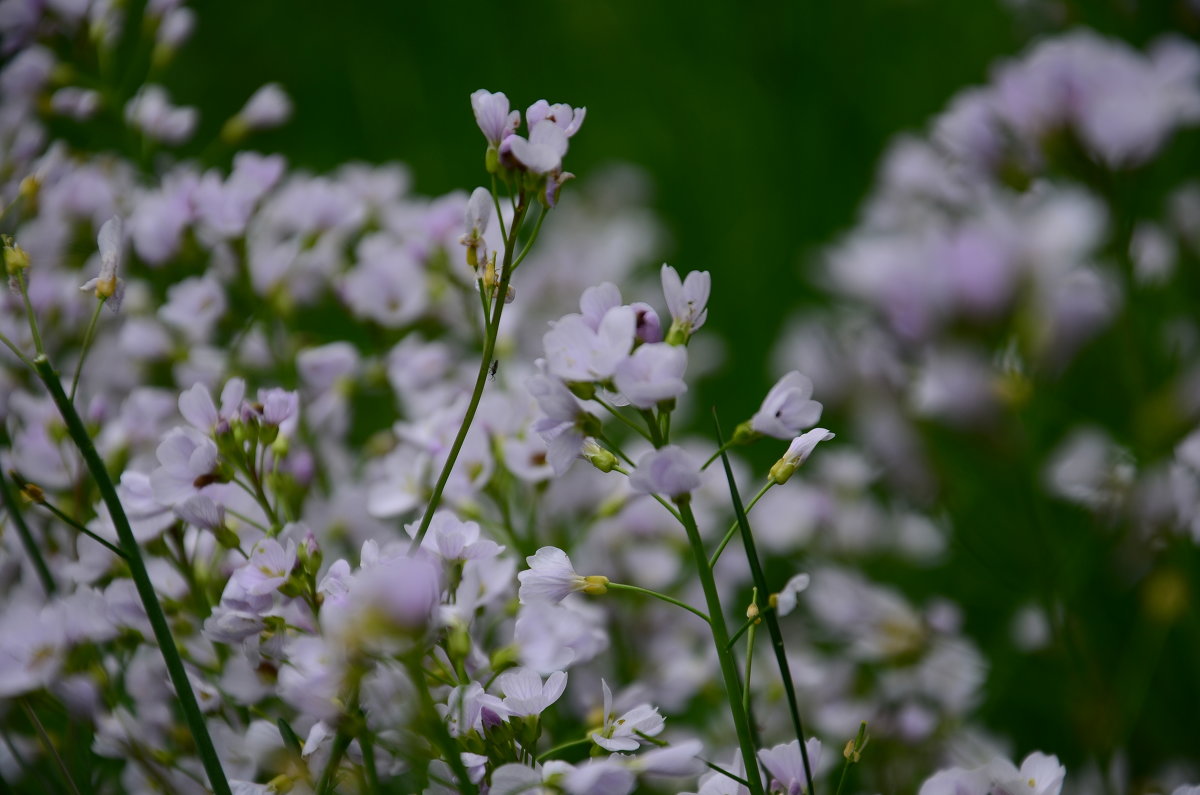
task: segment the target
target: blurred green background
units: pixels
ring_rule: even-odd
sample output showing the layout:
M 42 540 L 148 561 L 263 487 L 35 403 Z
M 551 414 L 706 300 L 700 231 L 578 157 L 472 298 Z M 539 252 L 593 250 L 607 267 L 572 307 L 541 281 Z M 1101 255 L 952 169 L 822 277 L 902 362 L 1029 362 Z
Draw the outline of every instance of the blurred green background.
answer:
M 776 373 L 766 373 L 767 352 L 789 310 L 813 294 L 802 271 L 812 252 L 852 221 L 886 141 L 899 130 L 919 128 L 960 87 L 985 80 L 990 61 L 1020 48 L 1020 29 L 1000 3 L 893 0 L 728 3 L 550 2 L 344 3 L 218 0 L 204 4 L 195 36 L 164 78 L 177 102 L 201 107 L 204 123 L 196 140 L 209 140 L 251 92 L 266 81 L 279 81 L 293 94 L 297 108 L 291 125 L 253 140 L 254 147 L 285 153 L 294 163 L 321 171 L 355 158 L 373 162 L 401 160 L 411 165 L 418 192 L 436 194 L 481 184 L 483 141 L 470 113 L 469 94 L 479 88 L 505 92 L 521 110 L 539 97 L 588 107 L 584 132 L 573 140 L 568 167 L 583 179 L 609 161 L 629 161 L 648 172 L 656 189 L 654 204 L 672 239 L 662 256 L 682 271 L 708 268 L 714 275 L 711 320 L 738 352 L 708 388 L 729 417 L 749 416 Z

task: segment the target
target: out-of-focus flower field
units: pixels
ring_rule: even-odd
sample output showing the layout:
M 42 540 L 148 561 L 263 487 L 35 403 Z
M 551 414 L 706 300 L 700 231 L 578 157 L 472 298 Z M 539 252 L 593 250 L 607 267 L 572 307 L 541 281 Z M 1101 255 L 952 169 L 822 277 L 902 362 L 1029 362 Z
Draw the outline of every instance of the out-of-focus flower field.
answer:
M 0 639 L 0 793 L 570 793 L 1033 795 L 1200 794 L 1200 136 L 1200 5 L 1191 0 L 1142 3 L 1021 0 L 966 5 L 874 0 L 847 7 L 602 4 L 188 4 L 183 0 L 0 0 Z

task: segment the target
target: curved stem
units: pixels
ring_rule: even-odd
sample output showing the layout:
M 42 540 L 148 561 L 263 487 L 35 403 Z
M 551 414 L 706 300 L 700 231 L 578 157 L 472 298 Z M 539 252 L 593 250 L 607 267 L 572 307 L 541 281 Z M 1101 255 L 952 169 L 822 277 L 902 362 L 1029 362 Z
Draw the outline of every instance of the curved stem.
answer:
M 0 344 L 4 345 L 24 364 L 32 369 L 33 365 L 32 361 L 25 356 L 15 344 L 4 335 L 0 333 Z
M 806 795 L 815 795 L 811 766 L 807 751 L 805 733 L 800 715 L 783 639 L 776 611 L 765 611 L 765 618 L 772 641 L 772 646 L 783 683 L 791 717 L 797 736 L 807 784 Z M 749 525 L 728 457 L 723 452 L 721 457 L 731 495 L 731 499 L 742 535 L 745 553 L 750 566 L 755 586 L 763 594 L 770 592 Z M 714 408 L 714 420 L 719 441 L 722 435 L 719 422 Z M 773 481 L 769 481 L 768 486 L 773 485 Z M 765 486 L 760 495 L 766 490 Z
M 44 356 L 45 352 L 39 328 L 34 310 L 28 294 L 28 288 L 22 270 L 16 271 L 16 278 L 26 311 L 31 331 L 35 349 L 40 356 Z
M 69 395 L 70 400 L 74 402 L 79 382 L 86 357 L 90 347 L 102 308 L 107 299 L 103 297 L 98 300 L 86 330 L 78 360 L 72 380 L 71 389 Z
M 233 795 L 231 791 L 171 631 L 142 558 L 139 547 L 105 464 L 97 452 L 83 422 L 65 392 L 57 374 L 45 356 L 39 355 L 34 363 L 35 370 L 52 397 L 66 425 L 67 430 L 79 451 L 100 492 L 117 532 L 120 544 L 126 554 L 129 569 L 174 687 L 212 789 L 216 795 Z
M 710 566 L 715 566 L 717 561 L 728 544 L 739 529 L 739 522 L 735 520 L 710 558 L 709 563 Z M 777 483 L 773 480 L 769 480 L 760 490 L 745 508 L 747 514 L 768 490 Z
M 35 712 L 26 699 L 20 699 L 21 705 L 27 717 L 35 729 L 41 742 L 54 761 L 57 769 L 68 787 L 69 791 L 75 795 L 81 795 L 80 791 L 71 776 L 68 768 Z
M 548 750 L 538 756 L 536 762 L 543 763 L 560 752 L 579 746 L 592 743 L 590 736 L 563 743 Z
M 724 453 L 735 444 L 731 441 L 727 441 L 719 447 L 717 451 L 701 466 L 701 471 L 704 471 Z
M 752 795 L 764 795 L 748 715 L 742 703 L 742 689 L 735 659 L 729 645 L 729 637 L 715 580 L 707 559 L 688 495 L 675 499 L 686 531 L 708 608 L 713 639 L 725 686 L 726 696 L 734 723 Z
M 488 326 L 477 378 L 465 416 L 435 485 L 418 530 L 409 546 L 409 555 L 414 554 L 420 547 L 457 459 L 478 408 L 487 380 L 495 348 L 506 296 L 512 273 L 512 260 L 517 236 L 527 207 L 523 194 L 521 204 L 517 207 L 505 246 L 505 257 L 495 297 L 492 317 Z
M 528 254 L 537 238 L 544 220 L 549 211 L 548 206 L 543 206 L 538 216 L 531 234 L 521 252 L 512 264 L 512 271 L 518 267 Z
M 656 598 L 662 601 L 684 609 L 699 617 L 707 623 L 711 624 L 711 621 L 707 615 L 693 607 L 681 601 L 660 592 L 631 585 L 609 582 L 604 586 L 609 589 L 621 590 L 638 593 Z
M 40 504 L 65 523 L 108 549 L 115 554 L 124 559 L 128 558 L 124 551 L 117 546 L 93 532 L 81 523 L 71 517 L 52 504 L 43 500 Z
M 646 431 L 617 410 L 617 409 L 601 399 L 593 396 L 592 400 L 600 405 L 625 425 L 640 435 L 648 441 L 653 441 L 650 436 Z

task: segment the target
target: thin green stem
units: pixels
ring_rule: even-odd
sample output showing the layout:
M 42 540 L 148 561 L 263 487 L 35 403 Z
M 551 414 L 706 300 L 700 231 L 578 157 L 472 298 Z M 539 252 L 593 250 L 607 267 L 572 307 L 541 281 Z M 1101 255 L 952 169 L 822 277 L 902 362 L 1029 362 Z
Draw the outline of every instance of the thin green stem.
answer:
M 694 515 L 691 509 L 689 494 L 675 499 L 686 532 L 707 604 L 714 643 L 724 682 L 726 694 L 746 769 L 747 778 L 752 795 L 764 795 L 749 719 L 741 699 L 742 689 L 735 659 L 729 645 L 729 637 L 718 592 Z
M 493 314 L 488 326 L 476 381 L 465 416 L 435 485 L 418 530 L 409 546 L 409 554 L 414 554 L 420 547 L 434 513 L 439 505 L 444 490 L 478 408 L 487 380 L 495 348 L 506 296 L 512 273 L 512 259 L 518 233 L 527 208 L 523 194 L 521 203 L 516 209 L 508 238 L 506 239 L 504 260 L 493 308 Z
M 45 355 L 44 348 L 39 327 L 33 307 L 28 294 L 28 288 L 22 270 L 16 270 L 16 278 L 26 311 L 36 351 L 41 356 Z
M 684 522 L 678 510 L 669 502 L 661 496 L 657 494 L 652 493 L 648 495 L 662 505 L 677 521 Z M 622 467 L 618 466 L 612 470 L 624 475 L 630 476 L 630 472 Z
M 51 755 L 60 774 L 67 785 L 69 791 L 75 795 L 81 795 L 65 763 L 34 710 L 24 698 L 19 701 L 27 717 L 34 727 L 47 752 Z
M 7 478 L 0 472 L 0 497 L 11 521 L 16 529 L 19 538 L 29 557 L 37 575 L 47 596 L 55 595 L 57 588 L 54 580 L 38 545 L 25 521 L 15 494 L 12 490 Z
M 67 428 L 98 488 L 116 529 L 119 541 L 126 554 L 129 569 L 174 687 L 212 789 L 216 795 L 233 795 L 230 788 L 189 680 L 183 662 L 145 566 L 139 547 L 105 464 L 97 452 L 84 424 L 64 390 L 56 372 L 44 356 L 39 356 L 34 363 L 36 371 L 58 408 Z
M 612 452 L 631 466 L 636 467 L 636 465 L 623 451 L 617 444 L 606 435 L 601 432 L 595 437 L 602 443 Z
M 704 471 L 724 453 L 734 445 L 733 441 L 728 441 L 721 445 L 715 453 L 702 465 L 701 470 Z
M 707 615 L 693 607 L 681 601 L 662 593 L 632 585 L 608 582 L 605 587 L 609 589 L 633 592 L 653 597 L 662 601 L 684 609 L 699 617 L 707 623 L 712 623 Z
M 0 343 L 4 344 L 19 360 L 27 366 L 33 369 L 33 364 L 31 360 L 25 356 L 15 344 L 4 335 L 0 333 Z
M 529 253 L 539 234 L 543 222 L 549 211 L 549 207 L 543 206 L 535 222 L 534 227 L 521 252 L 512 264 L 512 269 L 515 270 L 521 263 Z
M 722 553 L 728 544 L 737 533 L 740 527 L 739 522 L 735 520 L 710 558 L 709 563 L 710 566 L 715 566 Z M 774 480 L 770 480 L 759 491 L 746 507 L 745 511 L 748 513 L 762 497 L 772 486 L 776 485 Z
M 593 742 L 590 736 L 563 743 L 548 750 L 539 755 L 536 761 L 539 763 L 543 763 L 561 752 L 578 746 L 590 744 Z
M 592 399 L 629 428 L 640 435 L 648 441 L 652 441 L 651 437 L 646 431 L 617 410 L 617 409 L 601 399 L 593 396 Z
M 458 780 L 460 791 L 466 795 L 477 795 L 478 789 L 472 781 L 462 761 L 460 751 L 437 710 L 418 658 L 410 654 L 404 661 L 415 688 L 434 743 L 441 751 L 445 761 Z
M 497 178 L 493 173 L 491 179 L 492 186 L 491 190 L 491 194 L 496 212 L 497 220 L 501 231 L 502 239 L 507 240 L 508 234 L 504 224 L 502 210 L 499 199 Z
M 83 367 L 91 344 L 101 311 L 108 298 L 102 296 L 97 302 L 86 330 L 73 377 L 69 398 L 74 402 Z
M 664 442 L 660 432 L 656 418 L 652 410 L 648 409 L 641 409 L 639 412 L 646 424 L 649 432 L 649 439 L 656 449 L 664 446 Z
M 127 559 L 125 552 L 117 546 L 95 533 L 79 522 L 65 513 L 60 509 L 47 501 L 43 501 L 39 503 L 52 514 L 68 525 L 92 539 L 122 558 Z
M 701 760 L 708 768 L 748 788 L 750 783 L 745 779 L 725 769 L 720 766 L 706 760 Z
M 811 766 L 807 751 L 805 734 L 797 702 L 794 685 L 786 655 L 783 637 L 775 611 L 765 611 L 765 618 L 772 641 L 772 645 L 783 683 L 791 717 L 798 739 L 807 785 L 807 795 L 815 795 Z M 765 594 L 770 592 L 748 521 L 727 455 L 723 452 L 721 456 L 738 525 L 741 529 L 744 549 L 751 571 L 755 587 Z M 714 408 L 714 418 L 718 439 L 724 447 L 720 425 Z
M 730 638 L 730 642 L 731 648 L 740 638 L 744 634 L 753 626 L 761 623 L 762 618 L 762 614 L 772 609 L 768 606 L 760 608 L 759 613 L 752 618 L 748 618 Z
M 745 669 L 745 675 L 742 700 L 743 708 L 749 716 L 750 712 L 751 684 L 753 658 L 755 643 L 757 624 L 752 622 L 749 627 L 747 638 L 747 647 Z

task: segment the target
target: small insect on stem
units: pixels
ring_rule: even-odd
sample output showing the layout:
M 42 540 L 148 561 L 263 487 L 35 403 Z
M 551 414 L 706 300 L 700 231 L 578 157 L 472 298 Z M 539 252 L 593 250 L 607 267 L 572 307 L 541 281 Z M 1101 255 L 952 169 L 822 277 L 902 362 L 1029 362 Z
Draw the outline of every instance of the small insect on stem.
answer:
M 498 370 L 499 364 L 498 359 L 494 359 L 491 363 L 489 368 L 489 372 L 490 380 L 495 381 Z

